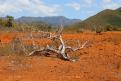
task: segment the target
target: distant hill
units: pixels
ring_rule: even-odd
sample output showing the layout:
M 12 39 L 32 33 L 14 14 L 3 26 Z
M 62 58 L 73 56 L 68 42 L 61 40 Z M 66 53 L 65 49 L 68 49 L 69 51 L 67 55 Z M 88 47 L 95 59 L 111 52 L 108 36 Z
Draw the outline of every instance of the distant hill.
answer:
M 113 10 L 107 9 L 102 11 L 95 15 L 90 17 L 90 18 L 87 19 L 77 24 L 76 24 L 72 26 L 78 29 L 82 27 L 82 28 L 93 29 L 95 28 L 93 27 L 99 27 L 100 26 L 104 29 L 107 27 L 113 27 L 115 29 L 121 28 L 121 8 L 117 8 L 119 9 Z
M 63 26 L 67 25 L 71 25 L 77 23 L 78 23 L 82 20 L 78 19 L 70 19 L 63 16 L 52 16 L 48 17 L 21 17 L 17 19 L 16 20 L 16 21 L 21 22 L 27 23 L 36 22 L 43 22 L 48 23 L 48 24 L 53 26 L 57 26 L 61 24 L 65 25 Z

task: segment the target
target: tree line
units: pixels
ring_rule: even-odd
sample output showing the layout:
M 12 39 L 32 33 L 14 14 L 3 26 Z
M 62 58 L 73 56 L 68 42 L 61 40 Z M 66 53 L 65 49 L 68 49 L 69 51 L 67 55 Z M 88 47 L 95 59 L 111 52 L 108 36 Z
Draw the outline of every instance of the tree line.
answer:
M 41 22 L 36 22 L 26 23 L 16 22 L 13 16 L 7 16 L 5 17 L 1 17 L 0 20 L 0 27 L 5 28 L 3 27 L 13 28 L 21 30 L 21 28 L 24 28 L 26 30 L 30 29 L 35 30 L 50 31 L 52 30 L 52 26 L 49 25 L 49 24 L 39 21 Z

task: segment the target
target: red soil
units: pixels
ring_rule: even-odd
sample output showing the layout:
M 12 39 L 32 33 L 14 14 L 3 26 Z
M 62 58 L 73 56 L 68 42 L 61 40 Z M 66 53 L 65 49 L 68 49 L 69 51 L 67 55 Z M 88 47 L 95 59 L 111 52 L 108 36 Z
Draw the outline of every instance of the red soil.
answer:
M 78 55 L 80 55 L 80 59 L 78 61 L 74 62 L 64 61 L 60 59 L 56 58 L 49 57 L 33 56 L 35 57 L 9 56 L 11 57 L 5 56 L 1 56 L 0 59 L 0 81 L 121 81 L 121 32 L 106 32 L 108 33 L 104 33 L 101 35 L 97 35 L 94 33 L 73 34 L 64 34 L 64 39 L 79 39 L 82 41 L 89 40 L 89 42 L 86 48 L 83 49 L 78 51 Z M 1 41 L 5 41 L 10 42 L 14 36 L 14 34 L 12 33 L 5 34 L 7 33 L 1 33 L 0 37 Z

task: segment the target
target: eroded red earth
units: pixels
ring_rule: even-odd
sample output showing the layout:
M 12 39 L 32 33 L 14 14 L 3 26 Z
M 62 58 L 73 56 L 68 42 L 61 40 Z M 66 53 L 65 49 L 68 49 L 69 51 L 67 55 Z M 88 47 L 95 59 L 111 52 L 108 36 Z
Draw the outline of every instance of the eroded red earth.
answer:
M 95 33 L 87 32 L 89 33 L 73 34 L 65 34 L 63 35 L 64 39 L 79 39 L 82 41 L 90 40 L 89 41 L 86 47 L 87 48 L 82 49 L 78 51 L 78 56 L 79 54 L 80 58 L 79 60 L 75 62 L 66 61 L 56 58 L 50 57 L 46 57 L 36 56 L 32 57 L 14 56 L 0 56 L 0 81 L 121 81 L 121 32 L 108 32 L 104 33 L 101 35 L 96 35 Z M 0 36 L 1 41 L 9 43 L 11 41 L 15 34 L 13 33 L 1 33 Z

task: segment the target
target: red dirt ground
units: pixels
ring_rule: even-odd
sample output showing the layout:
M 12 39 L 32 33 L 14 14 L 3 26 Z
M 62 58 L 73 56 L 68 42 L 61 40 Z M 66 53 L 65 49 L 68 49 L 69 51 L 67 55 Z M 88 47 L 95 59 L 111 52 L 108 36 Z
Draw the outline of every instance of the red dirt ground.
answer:
M 32 57 L 8 56 L 1 56 L 0 59 L 0 81 L 121 81 L 121 32 L 107 32 L 100 35 L 96 35 L 95 33 L 91 33 L 71 34 L 65 34 L 63 35 L 64 39 L 79 39 L 82 41 L 89 40 L 87 47 L 78 51 L 78 56 L 79 54 L 80 58 L 78 61 L 74 62 L 64 61 L 60 59 L 51 57 L 46 57 L 36 56 Z M 0 33 L 0 37 L 1 41 L 9 43 L 12 39 L 14 37 L 14 33 Z

